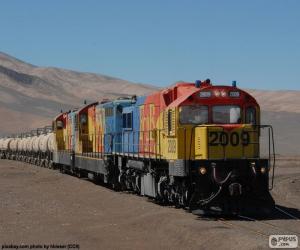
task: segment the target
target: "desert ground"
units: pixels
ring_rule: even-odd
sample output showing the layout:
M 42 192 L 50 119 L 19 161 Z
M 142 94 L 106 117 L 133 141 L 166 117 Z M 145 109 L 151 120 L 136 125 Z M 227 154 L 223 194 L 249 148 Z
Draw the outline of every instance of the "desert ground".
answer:
M 287 158 L 279 160 L 276 169 L 275 186 L 272 192 L 278 207 L 291 214 L 294 218 L 278 212 L 273 214 L 268 218 L 252 221 L 247 219 L 233 218 L 220 219 L 216 218 L 202 218 L 183 209 L 158 205 L 147 198 L 124 192 L 116 192 L 87 180 L 81 179 L 52 170 L 31 165 L 24 163 L 5 160 L 0 160 L 0 246 L 5 244 L 24 245 L 55 244 L 65 246 L 69 244 L 74 244 L 82 249 L 226 249 L 269 249 L 268 240 L 270 234 L 296 234 L 300 237 L 300 220 L 295 218 L 300 218 L 300 163 L 299 158 Z

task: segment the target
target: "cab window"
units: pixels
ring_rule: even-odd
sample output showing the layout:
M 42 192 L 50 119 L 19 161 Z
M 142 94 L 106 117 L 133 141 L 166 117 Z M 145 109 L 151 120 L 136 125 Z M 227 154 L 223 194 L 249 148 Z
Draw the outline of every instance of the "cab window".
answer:
M 233 105 L 217 105 L 212 107 L 212 121 L 213 123 L 222 124 L 236 124 L 241 123 L 241 110 L 239 106 Z
M 256 124 L 256 109 L 253 107 L 249 107 L 246 109 L 246 113 L 245 122 L 247 124 Z
M 132 129 L 132 112 L 128 113 L 124 113 L 122 116 L 123 122 L 123 128 L 126 129 Z
M 87 114 L 84 113 L 80 115 L 80 124 L 83 125 L 87 124 Z
M 197 105 L 199 106 L 184 106 L 180 107 L 180 123 L 183 124 L 203 124 L 208 123 L 208 108 L 207 106 L 203 106 Z
M 59 129 L 63 129 L 64 126 L 63 121 L 59 120 L 57 120 L 56 123 L 56 128 Z

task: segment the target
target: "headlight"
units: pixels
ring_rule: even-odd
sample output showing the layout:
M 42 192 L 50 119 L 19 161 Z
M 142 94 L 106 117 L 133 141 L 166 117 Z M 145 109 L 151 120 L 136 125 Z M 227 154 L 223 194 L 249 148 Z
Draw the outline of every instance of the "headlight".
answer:
M 205 167 L 200 167 L 199 172 L 200 174 L 205 175 L 207 171 Z
M 226 93 L 223 89 L 221 92 L 221 95 L 222 97 L 226 97 Z
M 217 97 L 219 97 L 221 94 L 219 90 L 215 90 L 217 91 L 214 91 L 214 95 Z
M 261 171 L 262 174 L 265 174 L 267 172 L 267 168 L 265 167 L 261 167 L 260 171 Z

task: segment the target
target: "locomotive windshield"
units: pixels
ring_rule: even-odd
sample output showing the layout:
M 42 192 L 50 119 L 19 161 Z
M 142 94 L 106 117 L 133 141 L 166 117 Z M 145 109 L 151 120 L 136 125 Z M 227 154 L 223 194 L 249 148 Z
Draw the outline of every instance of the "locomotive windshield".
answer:
M 182 106 L 180 109 L 180 123 L 183 124 L 203 124 L 208 123 L 208 107 L 206 106 Z
M 212 119 L 213 123 L 224 124 L 234 124 L 241 123 L 241 110 L 239 106 L 231 105 L 219 105 L 217 106 L 213 106 L 212 111 Z

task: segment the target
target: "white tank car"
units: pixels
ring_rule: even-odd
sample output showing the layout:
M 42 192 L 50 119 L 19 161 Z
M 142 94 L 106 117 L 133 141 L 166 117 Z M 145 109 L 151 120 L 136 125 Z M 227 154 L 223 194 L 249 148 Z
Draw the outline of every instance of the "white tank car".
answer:
M 9 149 L 12 151 L 16 151 L 17 149 L 17 138 L 13 138 L 10 143 L 9 145 Z
M 3 138 L 1 139 L 0 148 L 2 150 L 4 150 L 4 146 L 5 140 L 8 138 Z
M 4 150 L 2 148 L 2 143 L 3 145 L 4 138 L 0 138 L 0 150 Z
M 8 143 L 8 147 L 7 145 L 8 149 L 8 150 L 12 150 L 12 147 L 14 147 L 14 144 L 15 138 L 11 138 Z
M 33 144 L 34 140 L 38 137 L 36 136 L 32 136 L 30 140 L 29 151 L 33 152 Z
M 23 148 L 24 138 L 21 138 L 19 143 L 18 146 L 18 151 L 23 151 Z
M 3 138 L 0 147 L 1 145 L 1 150 L 6 150 L 7 148 L 7 142 L 8 138 Z
M 24 143 L 23 146 L 23 150 L 26 151 L 27 151 L 27 146 L 28 138 L 30 137 L 26 137 L 23 143 Z
M 42 152 L 47 152 L 48 150 L 48 135 L 46 134 L 44 134 L 39 137 L 41 137 L 39 141 L 39 150 Z
M 25 144 L 26 138 L 22 138 L 20 142 L 20 144 L 18 148 L 19 151 L 24 151 L 25 149 Z
M 25 139 L 24 137 L 23 147 L 23 151 L 27 151 L 27 145 L 29 138 L 30 137 L 26 137 Z
M 39 136 L 34 136 L 32 139 L 32 151 L 34 152 L 38 152 L 39 150 L 39 141 L 41 137 L 41 135 Z
M 55 136 L 56 135 L 52 132 L 47 135 L 49 136 L 48 143 L 48 150 L 51 152 L 53 152 L 57 150 L 57 146 Z
M 32 137 L 27 137 L 26 142 L 26 146 L 25 147 L 27 152 L 31 152 L 31 145 Z
M 21 140 L 21 138 L 15 138 L 14 143 L 14 151 L 19 151 L 20 144 Z
M 19 151 L 20 146 L 21 138 L 15 138 L 15 151 Z
M 3 145 L 3 150 L 10 150 L 10 144 L 13 139 L 14 138 L 8 138 L 4 140 Z
M 21 138 L 17 138 L 16 145 L 16 151 L 20 151 L 22 139 Z

